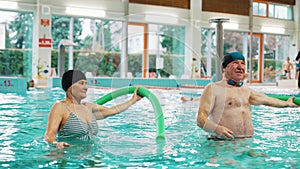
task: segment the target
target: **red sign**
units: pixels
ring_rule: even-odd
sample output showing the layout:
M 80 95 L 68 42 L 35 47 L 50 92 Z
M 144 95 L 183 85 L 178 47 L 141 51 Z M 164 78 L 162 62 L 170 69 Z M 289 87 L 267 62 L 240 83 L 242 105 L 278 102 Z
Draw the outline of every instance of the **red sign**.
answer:
M 48 38 L 40 38 L 39 41 L 39 47 L 43 47 L 50 48 L 52 47 L 52 39 Z
M 40 22 L 41 25 L 47 27 L 45 26 L 50 26 L 50 20 L 48 19 L 41 19 L 41 24 Z

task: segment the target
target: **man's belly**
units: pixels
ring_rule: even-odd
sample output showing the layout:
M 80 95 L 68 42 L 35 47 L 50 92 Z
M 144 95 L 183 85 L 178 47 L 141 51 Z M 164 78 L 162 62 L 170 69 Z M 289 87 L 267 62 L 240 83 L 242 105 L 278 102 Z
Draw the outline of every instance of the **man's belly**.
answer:
M 254 133 L 254 129 L 253 127 L 251 114 L 234 113 L 230 113 L 230 115 L 223 114 L 219 123 L 216 123 L 227 128 L 232 131 L 234 136 L 237 137 L 251 137 Z
M 232 131 L 235 138 L 236 137 L 251 137 L 254 133 L 254 131 L 253 126 L 251 121 L 234 121 L 232 122 L 224 122 L 220 123 L 220 125 L 225 127 Z

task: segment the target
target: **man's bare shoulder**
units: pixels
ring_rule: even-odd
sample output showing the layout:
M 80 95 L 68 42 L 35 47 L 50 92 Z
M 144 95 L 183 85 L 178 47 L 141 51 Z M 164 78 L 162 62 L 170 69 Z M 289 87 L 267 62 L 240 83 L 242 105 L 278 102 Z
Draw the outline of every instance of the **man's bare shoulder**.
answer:
M 243 89 L 249 91 L 255 91 L 253 89 L 248 86 L 248 84 L 246 84 L 242 86 Z
M 218 85 L 219 82 L 213 82 L 208 84 L 207 84 L 204 89 L 206 91 L 210 91 L 214 89 L 216 85 Z
M 217 86 L 224 87 L 225 85 L 225 80 L 220 80 L 222 81 L 215 82 L 216 87 Z
M 218 90 L 219 89 L 224 90 L 224 89 L 226 86 L 226 84 L 224 80 L 220 80 L 222 81 L 218 81 L 216 82 L 211 84 L 212 91 L 213 90 Z
M 222 79 L 221 81 L 213 82 L 210 83 L 206 85 L 206 88 L 210 88 L 216 86 L 224 86 L 224 82 Z

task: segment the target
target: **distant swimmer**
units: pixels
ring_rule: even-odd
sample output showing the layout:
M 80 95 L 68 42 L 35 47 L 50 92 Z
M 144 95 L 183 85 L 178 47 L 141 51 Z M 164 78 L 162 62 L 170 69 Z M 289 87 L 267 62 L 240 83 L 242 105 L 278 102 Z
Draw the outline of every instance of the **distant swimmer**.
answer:
M 29 90 L 31 88 L 35 87 L 35 84 L 33 79 L 29 80 L 26 84 L 26 89 Z
M 192 101 L 200 101 L 200 97 L 195 97 L 197 98 L 192 97 L 188 98 L 183 96 L 180 98 L 183 102 Z

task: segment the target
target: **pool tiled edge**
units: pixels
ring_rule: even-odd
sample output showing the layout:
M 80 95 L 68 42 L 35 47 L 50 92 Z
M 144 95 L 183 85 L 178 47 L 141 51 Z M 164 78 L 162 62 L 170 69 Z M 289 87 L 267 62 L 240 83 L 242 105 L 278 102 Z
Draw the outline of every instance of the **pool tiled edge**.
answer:
M 87 79 L 89 87 L 90 86 L 110 88 L 118 88 L 128 86 L 137 85 L 146 86 L 150 86 L 166 88 L 178 88 L 184 86 L 182 85 L 199 86 L 205 86 L 213 80 L 209 79 L 156 79 L 134 78 L 106 78 L 97 77 L 93 78 L 89 78 Z M 3 93 L 21 93 L 26 92 L 26 88 L 27 80 L 26 78 L 14 77 L 0 77 L 0 92 Z M 48 78 L 47 82 L 47 86 L 42 86 L 42 88 L 46 88 L 44 87 L 50 88 L 61 87 L 61 78 L 57 77 L 52 77 L 54 78 Z
M 0 77 L 0 92 L 3 93 L 19 93 L 26 92 L 27 79 L 26 78 L 14 77 Z
M 88 85 L 93 86 L 101 87 L 114 88 L 118 88 L 128 86 L 137 85 L 148 86 L 152 86 L 170 88 L 177 88 L 182 86 L 183 85 L 201 86 L 205 86 L 212 81 L 210 80 L 212 79 L 154 79 L 134 78 L 101 78 L 96 77 L 94 78 L 89 78 L 87 79 L 88 83 Z M 48 80 L 48 84 L 52 84 L 53 85 L 49 87 L 60 87 L 61 85 L 61 78 L 49 78 Z

